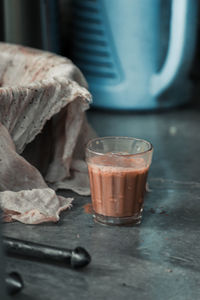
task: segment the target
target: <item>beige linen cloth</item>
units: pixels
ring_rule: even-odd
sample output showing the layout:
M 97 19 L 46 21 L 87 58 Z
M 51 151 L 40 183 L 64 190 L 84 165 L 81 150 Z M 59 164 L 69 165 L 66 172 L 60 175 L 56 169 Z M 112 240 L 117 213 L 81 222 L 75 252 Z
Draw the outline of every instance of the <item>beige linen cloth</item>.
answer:
M 59 221 L 59 213 L 71 206 L 72 198 L 66 198 L 56 195 L 55 191 L 60 188 L 65 189 L 70 189 L 82 195 L 90 195 L 87 165 L 84 160 L 85 146 L 88 140 L 95 135 L 94 131 L 90 128 L 85 115 L 91 101 L 91 96 L 87 89 L 87 84 L 80 70 L 68 59 L 52 53 L 15 45 L 0 43 L 0 206 L 4 213 L 4 220 L 10 222 L 16 220 L 28 224 L 36 224 L 51 221 Z

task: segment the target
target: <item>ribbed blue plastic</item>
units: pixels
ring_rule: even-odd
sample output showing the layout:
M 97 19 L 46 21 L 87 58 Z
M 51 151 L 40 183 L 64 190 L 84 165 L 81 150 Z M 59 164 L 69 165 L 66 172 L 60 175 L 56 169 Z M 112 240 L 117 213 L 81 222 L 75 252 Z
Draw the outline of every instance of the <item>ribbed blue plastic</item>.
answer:
M 73 26 L 75 34 L 74 33 L 73 48 L 73 57 L 75 61 L 81 69 L 88 79 L 89 82 L 93 82 L 95 81 L 100 83 L 105 84 L 109 82 L 109 84 L 119 82 L 119 71 L 114 54 L 114 50 L 111 45 L 109 37 L 107 36 L 108 32 L 108 28 L 106 28 L 105 20 L 105 16 L 102 11 L 102 7 L 99 1 L 84 0 L 86 1 L 74 1 L 74 10 L 73 19 L 74 21 Z

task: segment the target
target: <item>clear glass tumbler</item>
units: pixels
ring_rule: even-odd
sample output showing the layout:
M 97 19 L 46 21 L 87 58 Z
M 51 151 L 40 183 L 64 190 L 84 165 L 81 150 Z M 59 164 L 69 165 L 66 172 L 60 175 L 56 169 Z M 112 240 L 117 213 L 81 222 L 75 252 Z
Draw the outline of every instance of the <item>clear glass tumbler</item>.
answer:
M 88 167 L 90 181 L 91 195 L 95 221 L 106 224 L 113 225 L 139 224 L 141 222 L 145 190 L 148 172 L 152 160 L 153 146 L 147 141 L 130 137 L 101 137 L 89 141 L 86 148 L 86 159 Z

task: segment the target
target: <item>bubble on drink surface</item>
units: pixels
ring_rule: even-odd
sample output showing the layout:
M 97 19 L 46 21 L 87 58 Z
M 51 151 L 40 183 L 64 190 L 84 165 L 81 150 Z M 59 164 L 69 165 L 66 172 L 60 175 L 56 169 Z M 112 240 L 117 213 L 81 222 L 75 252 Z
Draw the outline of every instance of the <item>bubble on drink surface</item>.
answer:
M 123 151 L 120 152 L 118 151 L 114 152 L 109 153 L 112 155 L 123 156 L 131 155 L 130 154 L 130 153 Z

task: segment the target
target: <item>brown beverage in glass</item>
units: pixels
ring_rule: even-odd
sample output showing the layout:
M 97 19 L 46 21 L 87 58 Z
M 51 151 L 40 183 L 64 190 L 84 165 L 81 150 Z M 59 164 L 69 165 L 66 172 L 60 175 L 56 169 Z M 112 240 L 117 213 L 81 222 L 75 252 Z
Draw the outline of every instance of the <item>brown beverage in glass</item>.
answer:
M 102 223 L 114 225 L 132 224 L 137 224 L 141 222 L 145 189 L 148 172 L 152 156 L 152 145 L 146 141 L 132 138 L 120 137 L 109 137 L 96 139 L 89 142 L 86 152 L 90 182 L 93 209 L 95 213 L 95 220 Z

